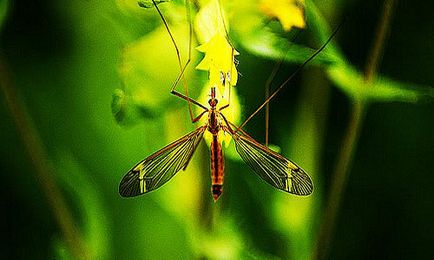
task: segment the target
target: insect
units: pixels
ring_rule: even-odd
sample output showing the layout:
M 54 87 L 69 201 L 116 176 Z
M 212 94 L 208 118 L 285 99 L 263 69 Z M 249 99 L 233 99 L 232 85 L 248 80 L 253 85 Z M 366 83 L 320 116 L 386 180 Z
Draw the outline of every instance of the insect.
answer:
M 294 75 L 325 48 L 337 31 L 337 28 L 327 41 L 302 64 L 296 70 L 292 75 L 269 96 L 261 106 L 238 127 L 228 121 L 222 112 L 230 104 L 217 108 L 218 101 L 215 87 L 210 88 L 210 98 L 207 106 L 201 104 L 197 101 L 173 90 L 182 76 L 185 65 L 175 83 L 171 93 L 203 109 L 203 112 L 194 118 L 190 110 L 190 115 L 193 123 L 197 122 L 205 115 L 209 116 L 206 123 L 193 131 L 173 142 L 136 164 L 122 179 L 119 186 L 119 194 L 124 197 L 134 197 L 157 189 L 167 182 L 178 172 L 186 169 L 205 132 L 211 133 L 212 137 L 210 148 L 210 167 L 212 184 L 211 192 L 215 202 L 223 192 L 224 172 L 224 157 L 221 142 L 218 135 L 221 131 L 231 136 L 234 142 L 236 150 L 245 163 L 261 178 L 274 187 L 289 193 L 302 196 L 311 194 L 313 190 L 312 180 L 304 170 L 293 162 L 256 141 L 241 129 L 255 115 L 292 79 Z M 167 25 L 156 4 L 154 3 L 164 22 L 169 33 Z M 176 43 L 173 41 L 176 49 Z

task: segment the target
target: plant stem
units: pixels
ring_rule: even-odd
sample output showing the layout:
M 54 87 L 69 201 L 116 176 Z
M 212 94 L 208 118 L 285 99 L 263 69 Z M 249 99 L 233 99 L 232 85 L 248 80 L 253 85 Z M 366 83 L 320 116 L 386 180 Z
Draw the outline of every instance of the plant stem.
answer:
M 337 218 L 340 208 L 343 196 L 349 176 L 359 137 L 368 105 L 363 96 L 359 98 L 355 99 L 352 105 L 349 124 L 345 134 L 333 176 L 328 200 L 314 250 L 312 259 L 327 259 L 329 254 Z M 364 73 L 364 88 L 370 87 L 372 82 L 375 78 L 380 60 L 384 49 L 384 45 L 389 29 L 395 0 L 385 0 L 383 6 L 381 18 L 378 25 L 372 48 L 369 53 Z
M 313 259 L 327 259 L 330 250 L 330 246 L 333 234 L 337 216 L 339 211 L 341 202 L 346 185 L 353 157 L 357 144 L 366 108 L 365 102 L 355 102 L 352 106 L 351 116 L 349 124 L 343 140 L 342 146 L 333 176 L 333 180 L 331 186 L 327 204 L 324 214 L 322 223 L 321 224 L 314 252 Z
M 19 136 L 34 168 L 36 177 L 39 182 L 54 216 L 64 236 L 65 241 L 74 259 L 87 259 L 89 258 L 80 235 L 76 227 L 71 213 L 54 178 L 55 172 L 36 130 L 31 121 L 31 119 L 16 91 L 12 83 L 8 69 L 5 61 L 0 56 L 0 87 L 5 98 L 6 104 L 14 121 Z

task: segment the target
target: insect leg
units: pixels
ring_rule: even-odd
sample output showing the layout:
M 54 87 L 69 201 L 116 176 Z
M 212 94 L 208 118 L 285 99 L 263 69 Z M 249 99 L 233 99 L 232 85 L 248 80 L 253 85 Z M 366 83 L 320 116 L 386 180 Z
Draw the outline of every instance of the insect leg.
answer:
M 267 100 L 270 94 L 270 88 L 271 84 L 273 81 L 283 62 L 283 59 L 276 63 L 275 65 L 272 72 L 266 82 L 265 87 L 265 100 Z M 269 105 L 269 101 L 266 105 L 265 110 L 265 131 L 266 129 L 265 138 L 265 146 L 268 147 L 269 139 L 269 109 L 270 111 Z
M 191 19 L 190 10 L 189 0 L 186 0 L 186 10 L 187 18 L 189 22 L 189 44 L 188 57 L 186 62 L 183 66 L 181 61 L 180 52 L 178 46 L 169 27 L 167 22 L 159 8 L 154 0 L 152 0 L 153 3 L 162 20 L 174 46 L 176 52 L 178 63 L 180 68 L 180 72 L 172 86 L 170 93 L 187 101 L 189 105 L 189 113 L 191 121 L 194 122 L 195 117 L 194 117 L 191 104 L 194 104 L 206 110 L 207 110 L 207 107 L 201 104 L 197 101 L 193 99 L 188 96 L 188 88 L 187 83 L 184 77 L 185 71 L 191 60 L 192 38 L 193 31 L 192 30 L 192 23 Z M 176 86 L 182 77 L 185 89 L 185 95 L 177 91 Z

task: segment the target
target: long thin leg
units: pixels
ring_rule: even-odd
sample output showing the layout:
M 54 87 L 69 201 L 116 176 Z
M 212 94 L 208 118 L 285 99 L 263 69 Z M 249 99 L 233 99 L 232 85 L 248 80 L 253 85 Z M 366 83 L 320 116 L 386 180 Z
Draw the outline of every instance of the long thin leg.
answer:
M 276 63 L 274 67 L 272 72 L 266 82 L 265 87 L 265 100 L 267 100 L 269 96 L 270 88 L 271 84 L 280 68 L 283 62 L 283 59 L 282 59 L 277 63 Z M 265 137 L 265 146 L 268 147 L 269 141 L 269 101 L 266 105 L 265 110 L 266 110 L 265 115 L 265 128 L 266 132 Z
M 274 98 L 282 88 L 286 86 L 295 75 L 303 68 L 322 51 L 328 44 L 336 34 L 340 28 L 342 24 L 342 22 L 333 32 L 331 35 L 324 44 L 311 55 L 305 62 L 298 66 L 296 70 L 274 91 L 264 102 L 234 131 L 237 132 L 241 129 L 265 106 L 270 102 L 270 100 Z
M 188 87 L 186 81 L 184 77 L 184 73 L 191 60 L 192 38 L 192 24 L 190 12 L 189 0 L 186 0 L 186 8 L 187 18 L 189 21 L 189 43 L 188 58 L 186 62 L 183 67 L 181 61 L 180 52 L 172 33 L 165 18 L 164 17 L 159 8 L 154 0 L 152 0 L 155 7 L 161 18 L 175 48 L 178 62 L 180 68 L 180 72 L 178 76 L 172 86 L 170 93 L 187 101 L 188 102 L 190 118 L 192 122 L 196 119 L 193 114 L 191 103 L 192 103 L 202 108 L 207 111 L 208 109 L 207 107 L 201 104 L 197 101 L 193 99 L 188 96 Z M 182 77 L 185 89 L 185 95 L 177 91 L 176 86 Z
M 279 71 L 287 53 L 285 53 L 279 62 L 275 63 L 275 65 L 272 72 L 266 82 L 265 87 L 265 100 L 267 100 L 270 95 L 270 87 L 278 71 Z M 269 141 L 269 119 L 270 109 L 269 102 L 268 102 L 265 107 L 265 127 L 266 131 L 265 136 L 265 146 L 268 147 Z M 297 33 L 293 39 L 295 41 L 298 35 L 298 31 Z

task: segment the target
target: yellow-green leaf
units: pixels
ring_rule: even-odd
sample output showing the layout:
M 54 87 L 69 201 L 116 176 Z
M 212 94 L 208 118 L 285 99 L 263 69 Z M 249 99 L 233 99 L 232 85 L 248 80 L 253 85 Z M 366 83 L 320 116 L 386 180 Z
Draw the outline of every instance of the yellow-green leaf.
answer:
M 410 83 L 402 83 L 383 76 L 378 76 L 370 85 L 366 85 L 363 75 L 358 71 L 348 64 L 342 64 L 337 66 L 333 66 L 329 68 L 328 73 L 330 78 L 345 94 L 354 99 L 363 100 L 373 102 L 390 102 L 394 101 L 407 102 L 416 102 L 422 99 L 430 99 L 434 98 L 434 90 L 433 88 Z
M 210 86 L 219 88 L 220 92 L 224 93 L 226 87 L 236 86 L 238 74 L 234 60 L 234 56 L 239 54 L 229 43 L 227 34 L 228 24 L 224 22 L 224 13 L 217 0 L 211 0 L 201 8 L 197 15 L 195 22 L 196 30 L 199 41 L 203 44 L 196 49 L 199 51 L 205 53 L 203 60 L 197 65 L 196 69 L 208 71 L 209 73 Z
M 151 117 L 157 114 L 161 107 L 167 108 L 176 104 L 183 104 L 182 101 L 176 102 L 177 98 L 170 94 L 170 90 L 181 70 L 179 66 L 175 49 L 171 40 L 164 26 L 159 26 L 155 30 L 136 41 L 129 44 L 123 49 L 122 56 L 122 61 L 119 68 L 119 72 L 124 86 L 123 90 L 117 90 L 113 96 L 112 109 L 114 115 L 118 122 L 122 122 L 127 125 L 141 117 L 144 119 Z M 187 58 L 188 50 L 188 26 L 183 24 L 170 27 L 176 40 L 178 47 L 181 52 L 181 59 L 185 62 Z M 186 80 L 179 80 L 177 88 L 182 93 L 185 86 L 188 86 L 190 95 L 198 94 L 201 88 L 200 80 L 193 78 L 194 67 L 189 66 L 185 73 Z

